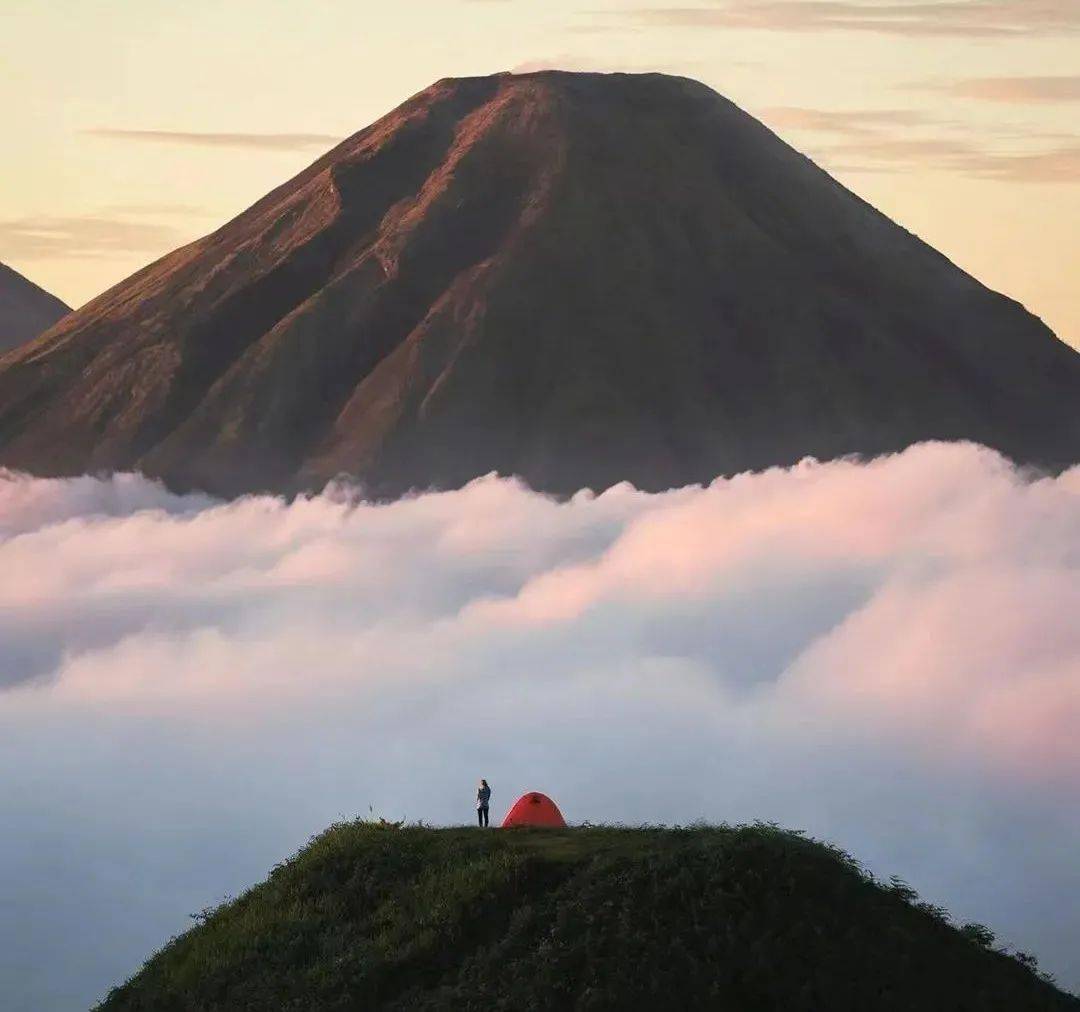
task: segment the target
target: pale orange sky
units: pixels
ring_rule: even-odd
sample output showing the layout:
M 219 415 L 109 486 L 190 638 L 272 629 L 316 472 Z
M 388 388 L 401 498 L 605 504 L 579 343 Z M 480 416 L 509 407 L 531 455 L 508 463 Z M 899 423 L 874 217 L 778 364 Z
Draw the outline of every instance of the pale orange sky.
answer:
M 673 0 L 400 0 L 395 5 L 363 0 L 97 0 L 0 0 L 0 102 L 5 111 L 0 198 L 0 259 L 76 306 L 149 261 L 221 224 L 324 151 L 439 77 L 548 66 L 578 69 L 666 71 L 699 78 L 756 115 L 865 198 L 989 285 L 1021 301 L 1072 345 L 1080 342 L 1080 0 Z

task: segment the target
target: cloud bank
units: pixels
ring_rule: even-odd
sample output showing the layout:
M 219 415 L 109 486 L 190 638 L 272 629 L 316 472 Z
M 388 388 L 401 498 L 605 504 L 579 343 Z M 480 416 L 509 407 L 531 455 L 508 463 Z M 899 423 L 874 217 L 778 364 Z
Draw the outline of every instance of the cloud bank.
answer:
M 622 486 L 559 503 L 492 476 L 460 490 L 371 505 L 343 486 L 290 504 L 258 496 L 227 503 L 170 494 L 139 476 L 47 481 L 0 473 L 0 799 L 7 829 L 0 841 L 0 988 L 13 1010 L 83 1007 L 132 971 L 195 911 L 243 888 L 330 821 L 360 812 L 446 823 L 469 821 L 474 780 L 491 780 L 497 816 L 528 787 L 551 792 L 571 821 L 674 822 L 773 819 L 839 842 L 881 875 L 899 874 L 961 919 L 984 921 L 1074 987 L 1080 983 L 1080 869 L 1075 860 L 1080 808 L 1080 467 L 1053 478 L 1022 475 L 994 453 L 968 444 L 928 444 L 870 462 L 809 463 L 653 495 Z

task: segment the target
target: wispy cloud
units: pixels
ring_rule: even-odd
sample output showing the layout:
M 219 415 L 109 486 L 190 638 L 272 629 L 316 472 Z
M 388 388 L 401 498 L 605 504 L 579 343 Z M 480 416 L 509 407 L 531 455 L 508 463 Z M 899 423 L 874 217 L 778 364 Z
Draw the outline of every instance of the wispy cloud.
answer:
M 933 121 L 929 116 L 916 110 L 904 109 L 869 109 L 839 110 L 804 107 L 784 106 L 764 109 L 763 116 L 771 126 L 780 129 L 796 129 L 822 131 L 854 136 L 872 135 L 882 130 L 926 125 Z
M 673 62 L 653 61 L 636 63 L 631 61 L 613 59 L 610 55 L 598 56 L 565 52 L 545 57 L 531 58 L 510 68 L 512 74 L 525 74 L 549 70 L 556 70 L 601 73 L 646 73 L 665 72 L 675 74 L 685 74 L 706 69 L 705 62 L 681 58 Z M 732 59 L 731 65 L 748 66 L 750 61 Z
M 342 138 L 335 135 L 312 133 L 270 133 L 182 131 L 146 129 L 95 128 L 83 132 L 87 134 L 112 140 L 207 147 L 220 147 L 286 151 L 305 150 L 315 148 L 324 149 L 339 143 Z
M 1011 154 L 977 153 L 969 157 L 966 164 L 968 171 L 979 176 L 1017 182 L 1034 182 L 1061 183 L 1080 182 L 1080 143 L 1059 147 L 1048 151 L 1023 154 Z
M 1067 183 L 1080 182 L 1080 144 L 1057 147 L 1046 151 L 1011 153 L 986 150 L 966 141 L 942 138 L 882 139 L 854 141 L 836 145 L 827 151 L 830 157 L 840 156 L 870 161 L 870 168 L 929 168 L 951 171 L 978 178 L 1024 183 Z
M 912 85 L 914 89 L 945 93 L 959 97 L 991 102 L 1017 104 L 1059 103 L 1080 101 L 1080 75 L 1055 76 L 990 77 L 961 79 L 952 81 L 924 82 Z
M 525 74 L 548 70 L 587 71 L 603 71 L 611 68 L 604 65 L 602 59 L 588 57 L 577 54 L 565 52 L 546 57 L 533 58 L 522 62 L 510 68 L 512 73 Z M 470 2 L 490 2 L 490 0 L 470 0 Z
M 881 2 L 861 0 L 722 0 L 713 4 L 678 7 L 636 7 L 617 15 L 637 23 L 678 27 L 807 32 L 818 31 L 868 32 L 907 36 L 1005 37 L 1079 32 L 1080 28 L 1080 4 L 1073 0 L 925 0 L 918 2 Z
M 209 214 L 208 209 L 198 205 L 188 203 L 161 201 L 151 202 L 123 202 L 106 205 L 101 209 L 104 213 L 128 216 L 156 216 L 201 217 Z
M 42 216 L 0 220 L 0 251 L 5 259 L 24 260 L 63 258 L 102 258 L 133 253 L 159 253 L 184 241 L 184 236 L 171 225 L 110 215 L 60 216 Z
M 1001 150 L 992 146 L 987 140 L 951 123 L 914 110 L 894 109 L 831 110 L 806 107 L 773 107 L 760 112 L 764 121 L 781 132 L 796 131 L 825 138 L 820 144 L 811 140 L 804 145 L 825 166 L 850 171 L 896 171 L 919 168 L 949 171 L 973 177 L 1014 182 L 1067 183 L 1080 181 L 1080 140 L 1068 135 L 1056 138 L 1055 146 L 1040 150 Z M 1008 137 L 1011 141 L 1029 144 L 1037 136 L 1022 133 Z

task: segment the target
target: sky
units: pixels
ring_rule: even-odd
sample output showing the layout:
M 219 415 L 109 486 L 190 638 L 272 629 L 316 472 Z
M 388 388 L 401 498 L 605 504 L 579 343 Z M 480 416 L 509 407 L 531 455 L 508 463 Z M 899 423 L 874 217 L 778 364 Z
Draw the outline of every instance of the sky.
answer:
M 775 821 L 841 845 L 883 880 L 897 874 L 956 920 L 989 925 L 1002 944 L 1030 952 L 1067 987 L 1080 988 L 1080 736 L 1080 467 L 1045 479 L 1019 473 L 994 452 L 966 444 L 927 444 L 872 462 L 804 463 L 652 495 L 626 485 L 556 503 L 509 479 L 483 478 L 460 490 L 370 505 L 345 486 L 301 499 L 179 497 L 136 475 L 49 480 L 0 472 L 0 844 L 0 979 L 5 1012 L 57 1012 L 88 1006 L 205 908 L 245 889 L 332 821 L 368 814 L 440 824 L 472 823 L 475 784 L 482 775 L 493 785 L 493 821 L 530 788 L 551 794 L 571 822 Z
M 861 195 L 994 288 L 1021 301 L 1075 347 L 1080 344 L 1080 5 L 1074 0 L 567 0 L 406 0 L 391 4 L 359 0 L 189 0 L 182 4 L 160 0 L 5 0 L 0 6 L 0 102 L 6 113 L 2 145 L 5 185 L 0 191 L 0 258 L 76 307 L 154 258 L 217 227 L 332 146 L 440 77 L 543 68 L 673 72 L 701 79 L 751 112 Z

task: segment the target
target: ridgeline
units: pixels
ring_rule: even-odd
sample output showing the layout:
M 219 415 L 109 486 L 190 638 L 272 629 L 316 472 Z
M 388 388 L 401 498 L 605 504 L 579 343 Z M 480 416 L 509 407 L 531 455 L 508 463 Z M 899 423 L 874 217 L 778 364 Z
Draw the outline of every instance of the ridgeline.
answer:
M 712 1008 L 750 1012 L 866 1012 L 870 1010 L 1079 1010 L 1080 1000 L 1061 992 L 1035 971 L 1032 959 L 995 950 L 991 933 L 979 925 L 952 926 L 943 910 L 919 901 L 902 882 L 877 883 L 841 850 L 771 826 L 670 829 L 591 828 L 493 831 L 438 829 L 358 822 L 333 826 L 244 895 L 198 917 L 199 924 L 155 954 L 132 980 L 108 994 L 97 1010 L 169 1010 L 542 1009 Z

